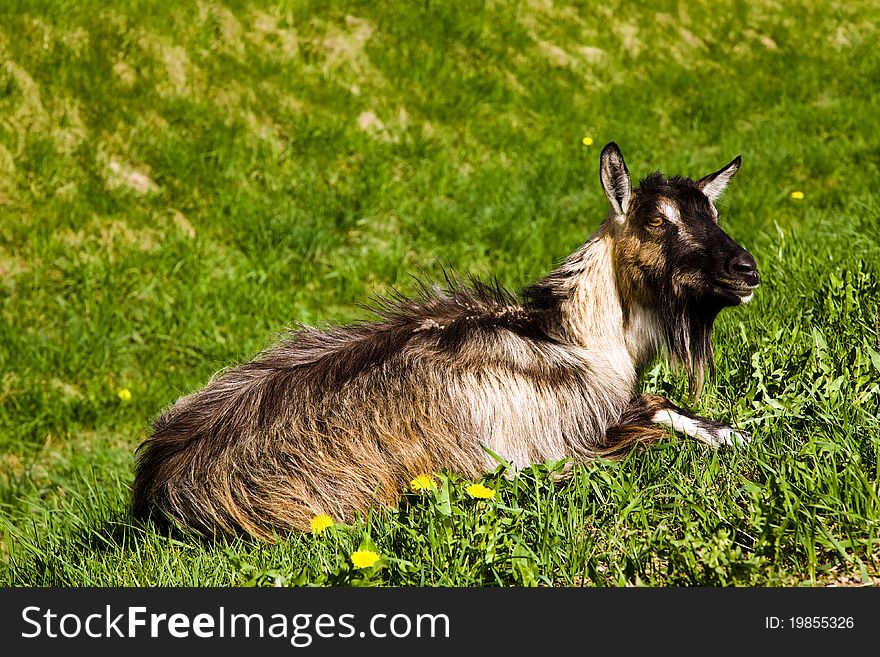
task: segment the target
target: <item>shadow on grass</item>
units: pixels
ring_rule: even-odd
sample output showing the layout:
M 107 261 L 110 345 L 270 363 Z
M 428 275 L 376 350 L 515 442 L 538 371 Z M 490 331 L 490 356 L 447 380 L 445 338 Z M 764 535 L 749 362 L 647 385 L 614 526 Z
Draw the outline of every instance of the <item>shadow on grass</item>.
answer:
M 164 545 L 172 544 L 188 548 L 212 549 L 221 548 L 236 540 L 223 537 L 212 539 L 178 527 L 162 519 L 149 518 L 145 520 L 134 518 L 126 512 L 121 511 L 89 527 L 82 527 L 77 531 L 75 540 L 77 544 L 93 552 L 136 551 L 148 545 L 160 543 Z

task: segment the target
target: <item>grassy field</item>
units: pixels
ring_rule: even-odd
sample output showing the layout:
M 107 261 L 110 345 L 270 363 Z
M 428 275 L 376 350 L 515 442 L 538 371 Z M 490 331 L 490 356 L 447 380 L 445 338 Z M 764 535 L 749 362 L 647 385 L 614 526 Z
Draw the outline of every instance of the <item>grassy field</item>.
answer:
M 880 93 L 879 6 L 872 1 L 671 3 L 433 2 L 208 2 L 190 3 L 4 0 L 0 13 L 0 586 L 330 584 L 433 585 L 808 585 L 877 583 L 880 569 L 880 283 Z M 370 317 L 360 304 L 391 290 L 414 291 L 414 276 L 438 278 L 443 266 L 499 279 L 516 290 L 547 271 L 595 231 L 608 209 L 598 181 L 598 150 L 612 139 L 620 145 L 635 178 L 655 170 L 701 177 L 742 154 L 743 166 L 721 203 L 722 225 L 758 259 L 764 282 L 751 305 L 722 313 L 715 331 L 719 371 L 693 409 L 754 432 L 749 448 L 719 452 L 672 438 L 619 462 L 579 466 L 570 480 L 552 484 L 553 463 L 537 466 L 511 481 L 493 472 L 482 482 L 498 490 L 493 500 L 471 500 L 456 477 L 439 477 L 436 491 L 405 496 L 398 510 L 377 511 L 358 523 L 268 546 L 236 541 L 206 544 L 131 526 L 125 518 L 135 449 L 162 408 L 205 383 L 216 370 L 255 355 L 295 321 L 321 325 Z M 683 375 L 658 362 L 643 384 L 688 405 Z M 376 566 L 357 570 L 348 556 L 361 545 L 382 554 Z

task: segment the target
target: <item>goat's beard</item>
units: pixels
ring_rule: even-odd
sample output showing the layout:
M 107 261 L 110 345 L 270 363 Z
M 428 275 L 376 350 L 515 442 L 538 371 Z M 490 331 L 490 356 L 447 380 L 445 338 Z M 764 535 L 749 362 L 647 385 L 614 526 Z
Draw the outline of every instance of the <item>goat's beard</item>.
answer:
M 690 389 L 695 399 L 699 398 L 706 378 L 706 374 L 714 375 L 715 367 L 712 339 L 712 331 L 715 319 L 722 306 L 710 300 L 698 301 L 691 300 L 687 301 L 677 298 L 668 298 L 661 303 L 660 318 L 666 350 L 672 362 L 682 367 L 686 372 Z

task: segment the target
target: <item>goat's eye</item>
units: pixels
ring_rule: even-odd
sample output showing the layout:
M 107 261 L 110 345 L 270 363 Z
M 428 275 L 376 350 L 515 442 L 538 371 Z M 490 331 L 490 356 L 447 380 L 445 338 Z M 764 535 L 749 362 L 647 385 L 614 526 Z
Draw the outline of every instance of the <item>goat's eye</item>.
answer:
M 647 224 L 652 227 L 659 227 L 664 224 L 664 219 L 659 216 L 655 216 L 648 219 Z

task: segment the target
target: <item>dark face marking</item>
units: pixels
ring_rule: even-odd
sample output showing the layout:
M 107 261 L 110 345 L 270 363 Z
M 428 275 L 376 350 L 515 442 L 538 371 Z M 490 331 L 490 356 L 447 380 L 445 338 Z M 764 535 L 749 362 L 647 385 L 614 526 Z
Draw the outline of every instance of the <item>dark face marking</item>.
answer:
M 656 172 L 643 180 L 634 192 L 623 223 L 614 223 L 613 259 L 624 312 L 624 322 L 628 321 L 630 306 L 634 303 L 651 310 L 658 321 L 669 353 L 686 369 L 692 390 L 699 391 L 707 368 L 711 371 L 715 367 L 710 333 L 716 316 L 725 306 L 733 306 L 749 301 L 759 281 L 755 259 L 720 228 L 714 207 L 697 182 L 681 177 L 666 178 Z
M 737 305 L 750 299 L 754 289 L 760 282 L 754 257 L 723 231 L 719 225 L 714 207 L 695 181 L 680 177 L 665 178 L 658 172 L 642 180 L 635 192 L 617 242 L 617 261 L 626 274 L 631 292 L 646 301 L 655 302 L 660 298 L 676 301 L 675 305 L 692 302 L 718 310 L 723 307 Z

